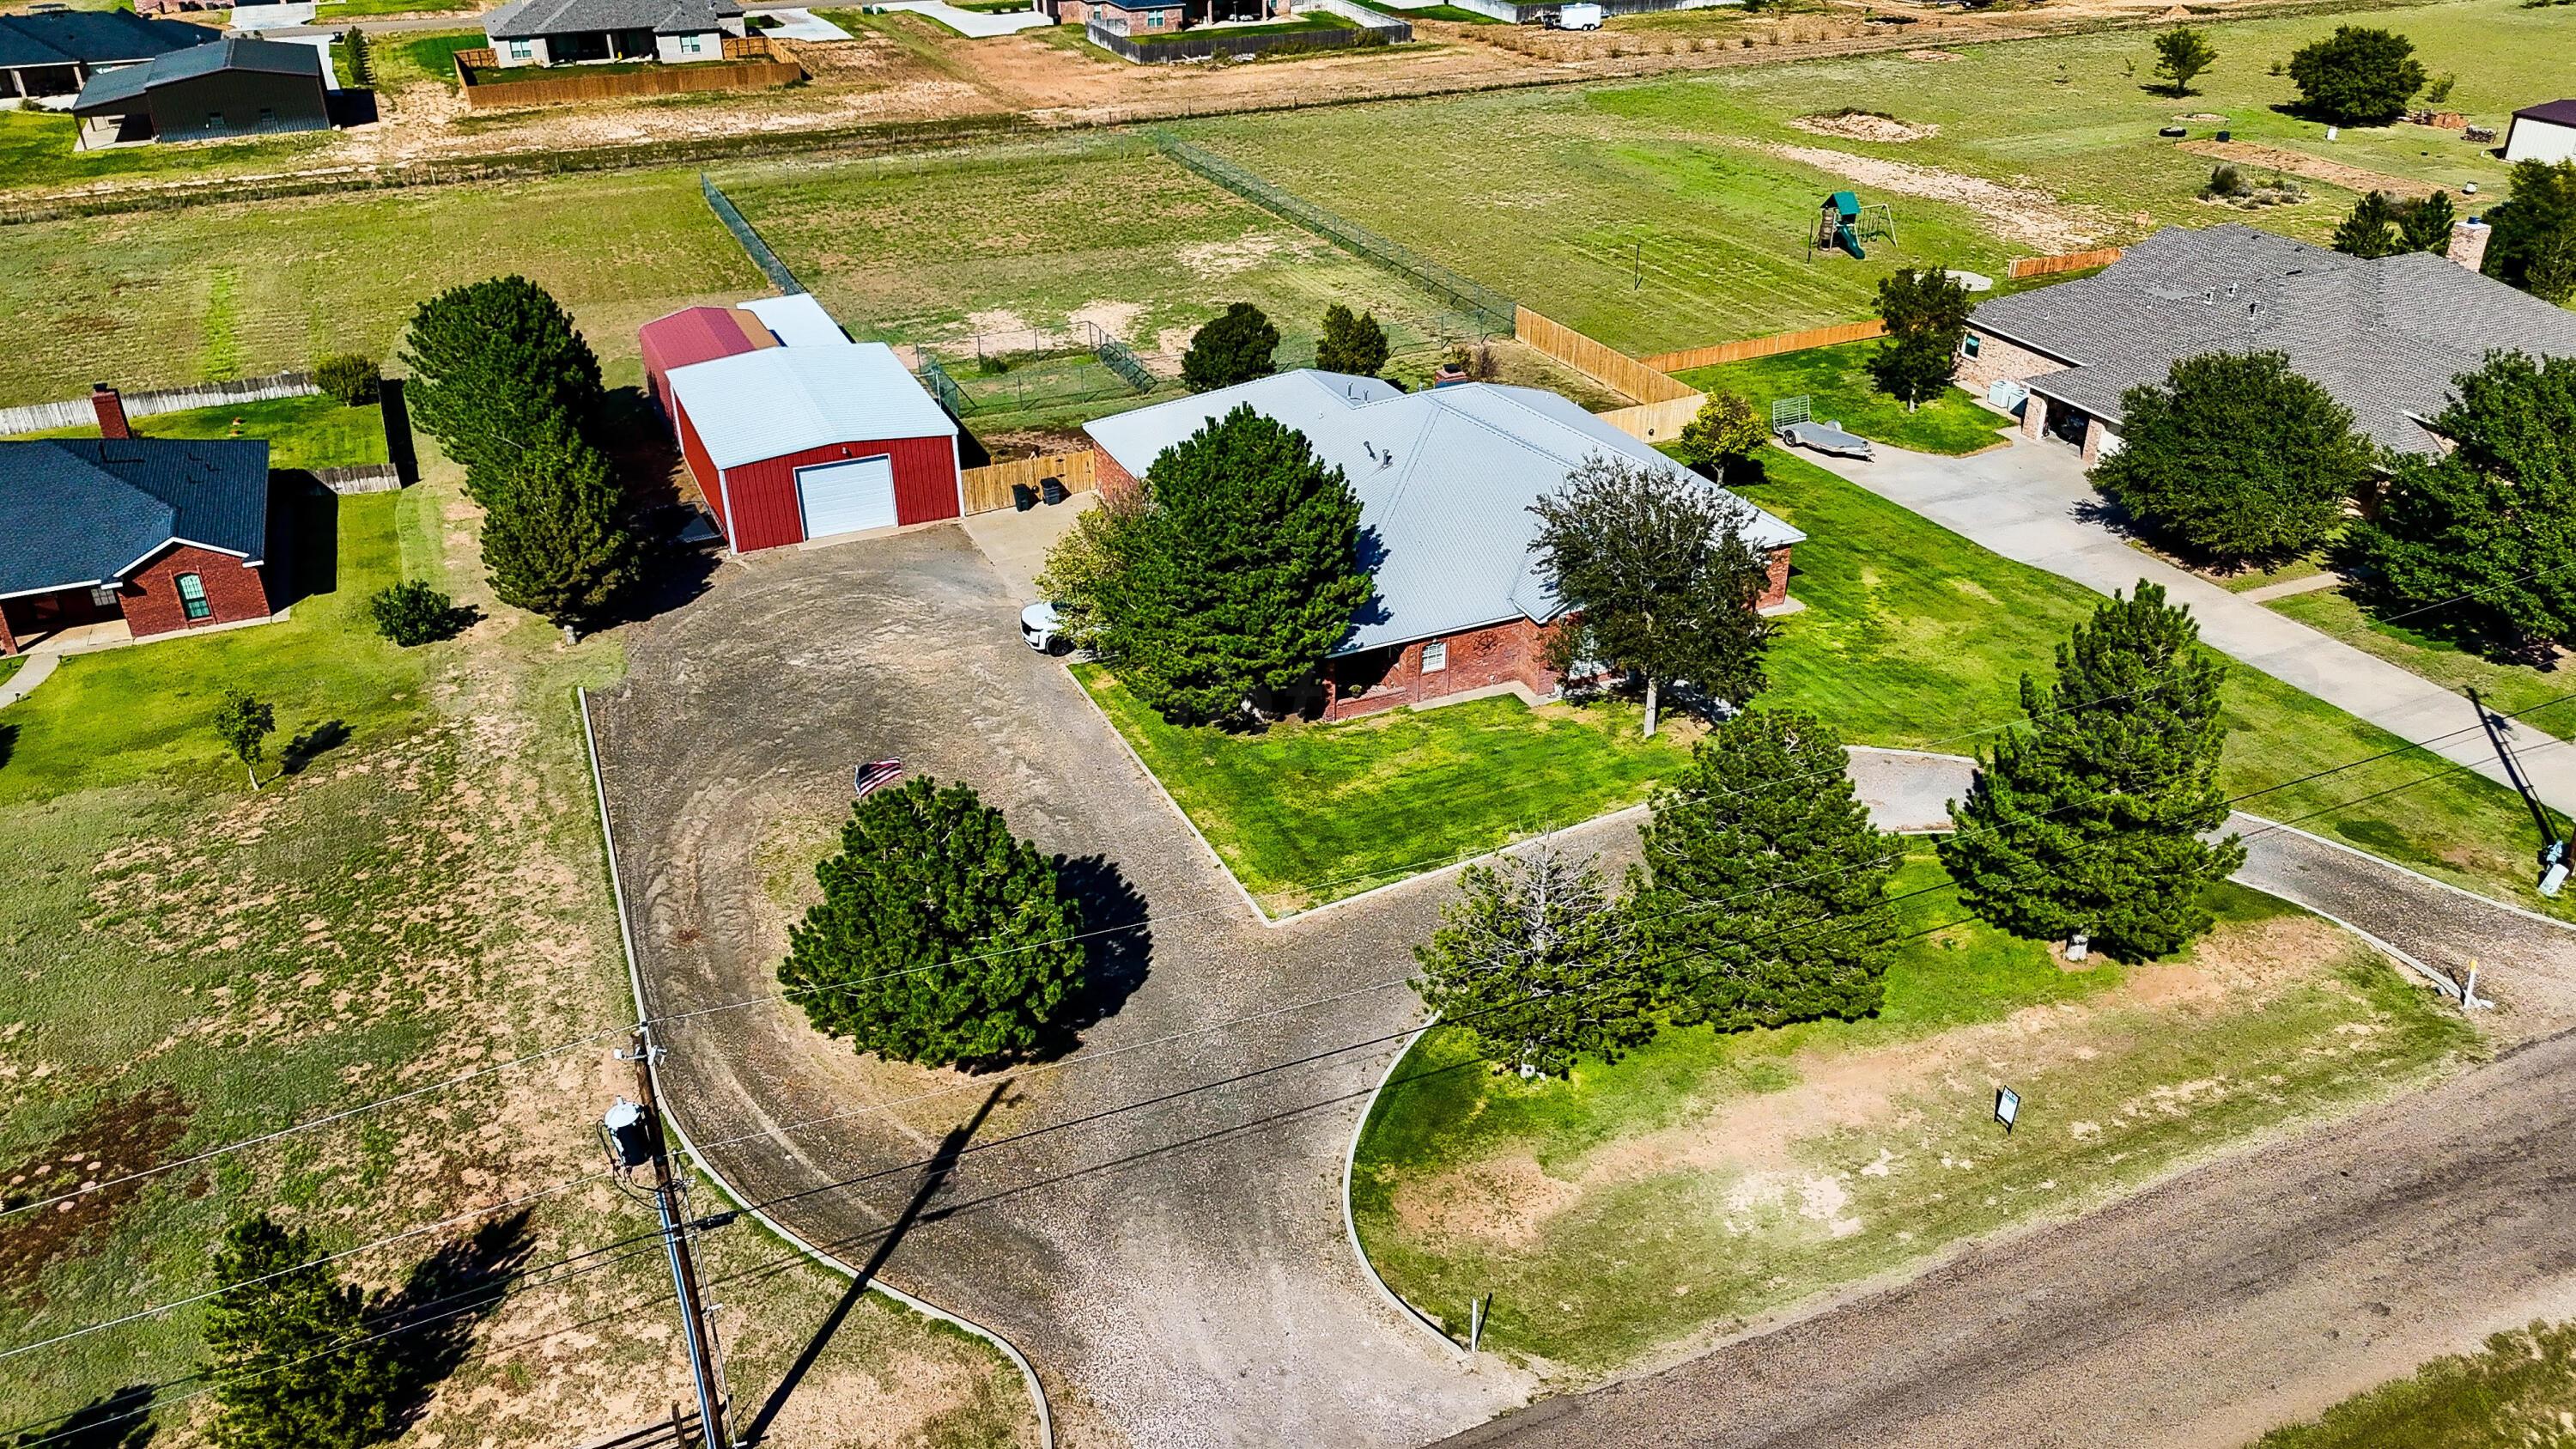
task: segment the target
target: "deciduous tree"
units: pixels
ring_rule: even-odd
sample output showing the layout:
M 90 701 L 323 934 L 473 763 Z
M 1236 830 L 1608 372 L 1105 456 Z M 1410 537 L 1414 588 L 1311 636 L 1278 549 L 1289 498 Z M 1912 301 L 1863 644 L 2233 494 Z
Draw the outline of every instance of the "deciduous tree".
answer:
M 1182 359 L 1182 380 L 1192 391 L 1205 392 L 1268 376 L 1277 370 L 1274 356 L 1281 337 L 1276 327 L 1253 303 L 1235 302 L 1217 318 L 1199 328 Z
M 1563 1076 L 1580 1055 L 1610 1058 L 1651 1034 L 1649 980 L 1628 946 L 1623 917 L 1590 858 L 1572 857 L 1547 840 L 1489 866 L 1472 866 L 1461 876 L 1461 897 L 1443 910 L 1439 929 L 1415 954 L 1423 969 L 1413 984 L 1428 1006 L 1448 1024 L 1471 1034 L 1482 1056 L 1525 1075 Z
M 2159 33 L 2153 43 L 2157 54 L 2156 73 L 2166 81 L 2169 94 L 2179 97 L 2191 94 L 2191 82 L 2216 60 L 2218 52 L 2203 30 L 2185 24 Z
M 2510 176 L 2510 197 L 2489 210 L 2484 218 L 2493 228 L 2482 266 L 2485 273 L 2561 306 L 2576 299 L 2576 160 L 2547 163 L 2528 159 L 2515 165 Z
M 2141 580 L 2133 596 L 2110 599 L 2057 650 L 2053 685 L 2024 675 L 2020 694 L 2030 730 L 2002 737 L 1978 772 L 1967 799 L 1951 806 L 1958 829 L 1938 847 L 1964 902 L 1993 924 L 2026 938 L 2063 939 L 2080 933 L 2117 958 L 2140 961 L 2177 950 L 2212 924 L 2204 893 L 2241 863 L 2244 851 L 2232 835 L 2214 845 L 2201 837 L 2224 826 L 2229 809 L 2214 780 L 2226 731 L 2219 697 L 2227 666 L 2197 645 L 2197 627 L 2184 607 L 2168 605 L 2161 587 Z
M 1720 477 L 1730 474 L 1765 444 L 1769 429 L 1748 400 L 1725 389 L 1712 389 L 1695 415 L 1678 434 L 1673 451 L 1685 464 Z
M 1769 582 L 1769 561 L 1746 541 L 1753 508 L 1715 484 L 1679 470 L 1595 455 L 1573 470 L 1556 493 L 1532 506 L 1541 526 L 1530 547 L 1551 580 L 1556 599 L 1570 614 L 1552 634 L 1550 663 L 1562 674 L 1587 663 L 1640 676 L 1646 685 L 1645 735 L 1656 730 L 1662 686 L 1687 679 L 1711 699 L 1744 703 L 1766 686 L 1762 662 L 1771 627 L 1756 611 Z
M 1878 309 L 1889 339 L 1875 351 L 1868 366 L 1879 389 L 1906 403 L 1910 412 L 1947 386 L 1955 373 L 1959 350 L 1973 306 L 1963 284 L 1943 269 L 1905 267 L 1882 279 L 1878 286 Z
M 595 620 L 635 577 L 636 543 L 621 523 L 625 501 L 604 455 L 558 418 L 545 421 L 525 447 L 510 452 L 496 465 L 481 534 L 482 553 L 494 591 L 503 602 L 569 627 Z
M 265 757 L 266 739 L 275 729 L 273 707 L 241 691 L 228 690 L 216 707 L 212 719 L 213 728 L 226 747 L 245 768 L 251 786 L 255 791 L 261 786 L 256 770 Z
M 990 1064 L 1033 1051 L 1080 995 L 1085 967 L 1080 906 L 1061 886 L 1055 861 L 1010 831 L 1000 811 L 983 803 L 971 787 L 915 778 L 898 788 L 879 790 L 857 803 L 842 830 L 839 850 L 815 868 L 824 897 L 793 930 L 779 979 L 816 1028 L 883 1056 L 932 1065 Z
M 221 1412 L 212 1425 L 214 1441 L 227 1449 L 356 1449 L 391 1438 L 401 1427 L 397 1411 L 402 1380 L 397 1345 L 383 1340 L 371 1341 L 363 1295 L 342 1281 L 311 1234 L 282 1228 L 264 1213 L 234 1224 L 213 1254 L 212 1271 L 219 1288 L 208 1304 L 204 1334 L 211 1359 L 208 1373 Z
M 2287 560 L 2318 546 L 2341 520 L 2343 505 L 2369 478 L 2373 452 L 2346 410 L 2314 382 L 2290 370 L 2285 354 L 2209 354 L 2174 362 L 2165 383 L 2133 387 L 2122 398 L 2124 447 L 2101 458 L 2091 472 L 2095 485 L 2152 528 L 2188 549 L 2226 565 Z
M 2338 125 L 2385 125 L 2397 119 L 2428 78 L 2422 64 L 2414 59 L 2411 40 L 2390 31 L 2371 27 L 2339 26 L 2332 35 L 2296 50 L 2287 69 L 2302 95 L 2304 109 L 2317 120 Z
M 1200 722 L 1238 716 L 1250 696 L 1303 686 L 1351 630 L 1353 614 L 1371 595 L 1370 577 L 1358 559 L 1360 506 L 1340 468 L 1317 459 L 1302 434 L 1243 405 L 1165 452 L 1148 469 L 1139 513 L 1111 532 L 1112 563 L 1095 582 L 1098 635 L 1122 681 L 1152 707 L 1175 721 Z
M 2576 357 L 2536 361 L 2517 352 L 2492 355 L 2480 371 L 2456 378 L 2454 399 L 2432 426 L 2455 447 L 2439 455 L 2395 454 L 2377 513 L 2354 524 L 2346 538 L 2347 561 L 2370 588 L 2374 602 L 2417 609 L 2438 603 L 2444 607 L 2429 622 L 2448 621 L 2465 634 L 2507 646 L 2543 641 L 2576 643 Z
M 596 358 L 558 302 L 532 281 L 513 275 L 450 289 L 421 304 L 410 323 L 401 357 L 410 375 L 405 395 L 413 419 L 438 439 L 446 454 L 466 469 L 469 492 L 488 505 L 490 483 L 557 418 L 583 439 L 595 438 L 605 397 Z
M 1812 713 L 1755 709 L 1719 725 L 1695 749 L 1692 764 L 1657 799 L 1642 835 L 1643 861 L 1629 907 L 1675 1021 L 1708 1021 L 1723 1030 L 1822 1017 L 1854 1017 L 1876 1010 L 1898 923 L 1884 888 L 1904 854 L 1896 838 L 1875 829 L 1848 776 L 1843 745 Z
M 1354 315 L 1348 307 L 1334 302 L 1325 312 L 1315 365 L 1322 370 L 1365 376 L 1375 376 L 1384 368 L 1389 354 L 1387 336 L 1371 312 Z

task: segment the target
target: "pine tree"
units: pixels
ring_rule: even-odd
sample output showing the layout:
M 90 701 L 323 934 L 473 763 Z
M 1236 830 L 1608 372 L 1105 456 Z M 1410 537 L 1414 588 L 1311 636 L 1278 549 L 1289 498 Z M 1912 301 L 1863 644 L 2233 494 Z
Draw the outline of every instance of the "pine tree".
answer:
M 815 869 L 824 897 L 792 931 L 779 979 L 817 1029 L 886 1057 L 938 1066 L 991 1064 L 1034 1051 L 1080 995 L 1086 978 L 1080 905 L 1061 890 L 1056 864 L 1029 842 L 1013 836 L 1001 812 L 983 803 L 971 787 L 914 778 L 899 788 L 878 790 L 856 804 L 842 831 L 840 849 Z
M 2319 385 L 2291 370 L 2284 353 L 2216 353 L 2175 361 L 2164 384 L 2133 387 L 2122 397 L 2124 447 L 2099 459 L 2091 473 L 2095 485 L 2146 524 L 2188 551 L 2227 565 L 2288 560 L 2313 549 L 2342 523 L 2344 505 L 2370 478 L 2374 450 L 2356 430 L 2350 413 Z
M 1095 583 L 1100 638 L 1122 681 L 1150 706 L 1177 722 L 1201 722 L 1237 716 L 1250 696 L 1302 686 L 1349 633 L 1353 615 L 1370 596 L 1370 578 L 1358 564 L 1360 506 L 1340 469 L 1317 460 L 1303 435 L 1244 406 L 1164 452 L 1147 470 L 1143 512 L 1110 535 L 1115 561 Z
M 2211 926 L 2205 891 L 2240 865 L 2245 854 L 2233 835 L 2214 845 L 2200 837 L 2223 826 L 2229 809 L 2214 780 L 2227 729 L 2219 696 L 2227 666 L 2197 645 L 2197 627 L 2184 607 L 2167 605 L 2162 587 L 2141 580 L 2132 597 L 2113 596 L 2057 650 L 2054 685 L 2023 676 L 2021 694 L 2031 731 L 2004 737 L 1978 772 L 1967 799 L 1951 808 L 1958 829 L 1938 847 L 1964 901 L 1992 924 L 2027 938 L 2056 940 L 2083 933 L 2111 956 L 2140 961 L 2175 951 Z
M 1906 403 L 1909 412 L 1948 386 L 1956 370 L 1960 345 L 1973 308 L 1964 284 L 1943 269 L 1903 267 L 1878 283 L 1878 308 L 1889 340 L 1874 353 L 1868 365 L 1878 389 Z
M 1652 1034 L 1646 977 L 1627 945 L 1624 918 L 1589 858 L 1571 859 L 1548 840 L 1490 866 L 1472 866 L 1460 877 L 1461 897 L 1443 909 L 1439 930 L 1415 952 L 1424 972 L 1413 984 L 1427 1005 L 1449 1025 L 1471 1034 L 1480 1056 L 1524 1075 L 1563 1076 L 1583 1054 L 1609 1059 Z
M 1896 838 L 1873 828 L 1848 776 L 1844 747 L 1815 715 L 1793 710 L 1754 710 L 1719 725 L 1696 747 L 1691 765 L 1657 798 L 1642 837 L 1643 862 L 1630 907 L 1674 1021 L 1711 1023 L 1723 1030 L 1824 1017 L 1857 1017 L 1877 1009 L 1898 921 L 1884 891 L 1904 852 Z
M 2331 237 L 2331 246 L 2338 252 L 2364 259 L 2376 259 L 2395 255 L 2410 249 L 2396 228 L 2397 211 L 2384 191 L 2373 190 L 2361 197 Z
M 2456 216 L 2454 206 L 2446 191 L 2436 191 L 2431 196 L 2407 204 L 2399 210 L 2400 235 L 2406 249 L 2439 255 L 2447 253 Z
M 2564 304 L 2576 299 L 2576 159 L 2551 163 L 2527 159 L 2515 165 L 2510 175 L 2510 197 L 2489 209 L 2483 218 L 2493 227 L 2482 268 L 2484 272 L 2550 302 Z
M 364 1299 L 357 1288 L 343 1284 L 311 1234 L 284 1229 L 264 1214 L 234 1224 L 213 1256 L 213 1277 L 223 1286 L 209 1302 L 204 1335 L 213 1360 L 208 1369 L 222 1414 L 214 1423 L 214 1440 L 225 1449 L 354 1449 L 390 1438 L 400 1427 L 397 1411 L 402 1383 L 398 1353 L 384 1341 L 370 1342 Z
M 1182 359 L 1183 383 L 1196 393 L 1215 390 L 1270 375 L 1277 370 L 1274 356 L 1281 337 L 1276 327 L 1253 303 L 1235 302 L 1218 317 L 1199 329 Z
M 570 627 L 596 618 L 635 577 L 636 544 L 621 522 L 624 500 L 604 455 L 574 434 L 562 420 L 552 420 L 522 449 L 512 451 L 496 469 L 499 481 L 486 483 L 487 510 L 481 533 L 482 554 L 496 595 L 504 602 Z
M 449 289 L 419 306 L 410 324 L 401 358 L 410 374 L 404 394 L 414 421 L 437 438 L 447 455 L 467 470 L 469 493 L 489 504 L 480 487 L 502 476 L 515 455 L 558 419 L 583 438 L 596 437 L 605 399 L 598 361 L 558 302 L 534 283 L 515 275 Z
M 1385 333 L 1371 312 L 1354 315 L 1348 307 L 1335 302 L 1325 312 L 1315 365 L 1318 369 L 1361 376 L 1376 376 L 1384 367 L 1390 351 Z

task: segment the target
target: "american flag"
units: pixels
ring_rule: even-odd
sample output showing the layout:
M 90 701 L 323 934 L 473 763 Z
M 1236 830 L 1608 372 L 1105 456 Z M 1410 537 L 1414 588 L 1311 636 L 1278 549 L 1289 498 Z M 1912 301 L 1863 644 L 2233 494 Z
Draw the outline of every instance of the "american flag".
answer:
M 903 774 L 903 766 L 899 758 L 868 762 L 856 771 L 854 787 L 855 798 L 863 799 L 872 793 L 900 779 Z

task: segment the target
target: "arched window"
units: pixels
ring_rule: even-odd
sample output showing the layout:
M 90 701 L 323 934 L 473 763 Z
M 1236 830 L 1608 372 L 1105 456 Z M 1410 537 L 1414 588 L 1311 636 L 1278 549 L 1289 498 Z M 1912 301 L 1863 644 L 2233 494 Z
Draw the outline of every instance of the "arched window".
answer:
M 203 586 L 201 577 L 195 573 L 178 574 L 173 582 L 182 605 L 184 618 L 189 621 L 200 621 L 211 617 L 211 605 Z

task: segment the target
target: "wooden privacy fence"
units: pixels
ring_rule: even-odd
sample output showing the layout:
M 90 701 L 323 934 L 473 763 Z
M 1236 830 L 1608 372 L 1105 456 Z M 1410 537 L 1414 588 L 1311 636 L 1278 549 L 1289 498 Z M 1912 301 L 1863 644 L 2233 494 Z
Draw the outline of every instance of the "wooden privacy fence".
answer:
M 725 90 L 772 88 L 792 84 L 806 78 L 802 66 L 760 37 L 726 37 L 723 61 L 656 64 L 642 70 L 583 75 L 577 66 L 564 68 L 573 73 L 536 80 L 491 80 L 489 74 L 498 68 L 494 51 L 487 46 L 454 52 L 455 68 L 469 109 L 541 106 Z
M 1605 412 L 1597 415 L 1600 420 L 1629 435 L 1650 443 L 1669 442 L 1695 416 L 1706 400 L 1704 394 L 1694 391 L 1678 398 Z
M 314 395 L 320 391 L 307 372 L 282 372 L 268 376 L 120 394 L 128 417 L 142 417 L 192 409 Z M 96 412 L 90 397 L 0 409 L 0 434 L 90 426 L 96 424 Z
M 1642 365 L 1668 373 L 1877 338 L 1885 334 L 1884 322 L 1874 319 L 1837 324 L 1657 354 L 1642 360 Z
M 2108 247 L 2085 251 L 2047 256 L 2014 258 L 2008 264 L 2007 275 L 2014 280 L 2104 266 L 2119 260 L 2124 253 L 2121 247 Z
M 1693 390 L 1651 366 L 1522 306 L 1515 309 L 1515 339 L 1593 378 L 1642 404 L 1658 404 L 1699 396 Z
M 1092 449 L 1069 453 L 1040 455 L 961 471 L 965 513 L 970 515 L 1014 507 L 1013 485 L 1038 490 L 1045 478 L 1056 477 L 1068 492 L 1092 491 L 1097 485 L 1097 455 Z

